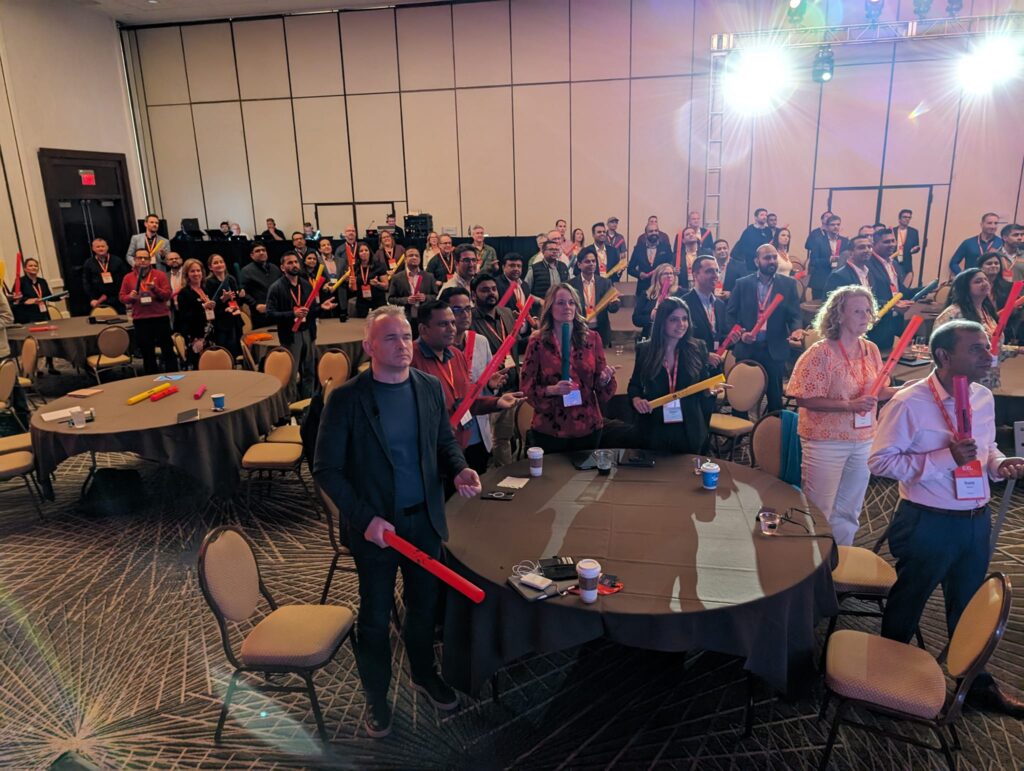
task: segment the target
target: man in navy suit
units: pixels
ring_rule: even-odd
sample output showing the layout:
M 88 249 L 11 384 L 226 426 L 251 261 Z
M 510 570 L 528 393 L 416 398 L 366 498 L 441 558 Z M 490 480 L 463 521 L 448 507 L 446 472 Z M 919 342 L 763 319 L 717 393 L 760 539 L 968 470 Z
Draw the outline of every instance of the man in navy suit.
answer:
M 778 263 L 778 252 L 772 244 L 764 244 L 758 248 L 755 257 L 757 272 L 737 280 L 727 305 L 730 326 L 738 323 L 745 331 L 733 350 L 737 360 L 750 359 L 762 365 L 767 375 L 767 411 L 781 410 L 782 406 L 782 382 L 785 365 L 790 353 L 789 338 L 802 335 L 798 285 L 791 277 L 776 275 Z M 769 319 L 765 328 L 756 336 L 750 332 L 762 310 L 768 306 L 777 293 L 784 298 Z
M 727 336 L 729 329 L 728 314 L 726 304 L 714 294 L 720 273 L 716 259 L 710 255 L 699 255 L 694 262 L 692 268 L 694 287 L 681 298 L 686 302 L 690 310 L 691 325 L 694 336 L 704 341 L 709 353 L 708 360 L 710 366 L 717 369 L 721 364 L 721 359 L 715 352 Z
M 896 240 L 896 246 L 895 259 L 901 262 L 905 275 L 913 272 L 913 261 L 917 253 L 921 250 L 919 233 L 917 229 L 910 226 L 913 213 L 911 209 L 901 209 L 898 215 L 898 226 L 893 229 Z
M 825 289 L 827 294 L 842 286 L 853 285 L 860 285 L 873 291 L 873 275 L 869 268 L 869 263 L 872 257 L 872 237 L 859 235 L 851 239 L 851 249 L 844 253 L 846 257 L 846 264 L 831 273 L 828 278 Z
M 823 299 L 828 278 L 833 269 L 838 266 L 839 255 L 850 248 L 848 239 L 840 235 L 841 218 L 833 213 L 826 218 L 824 229 L 813 232 L 808 238 L 808 260 L 809 282 L 814 299 Z
M 893 257 L 896 247 L 896 239 L 892 229 L 878 229 L 873 236 L 873 251 L 868 264 L 873 276 L 872 285 L 877 305 L 880 309 L 898 292 L 909 297 L 909 291 L 904 282 L 905 275 L 900 264 Z M 908 298 L 898 302 L 893 310 L 877 321 L 868 333 L 868 338 L 878 346 L 880 350 L 885 351 L 892 349 L 894 337 L 901 335 L 905 324 L 902 312 L 913 304 Z

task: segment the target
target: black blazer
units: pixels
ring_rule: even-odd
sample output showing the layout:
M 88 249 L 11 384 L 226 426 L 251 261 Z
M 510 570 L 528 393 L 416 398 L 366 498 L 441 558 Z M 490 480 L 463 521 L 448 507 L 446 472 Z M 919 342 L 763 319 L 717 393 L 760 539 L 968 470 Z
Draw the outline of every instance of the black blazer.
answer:
M 638 415 L 639 432 L 638 444 L 647 449 L 679 453 L 699 453 L 703 451 L 708 435 L 708 426 L 715 399 L 706 392 L 687 397 L 681 401 L 684 422 L 665 424 L 663 417 L 664 408 L 658 407 L 648 415 Z M 669 393 L 669 379 L 664 367 L 660 368 L 656 377 L 648 379 L 643 376 L 639 369 L 651 344 L 648 340 L 637 344 L 634 369 L 629 382 L 627 392 L 631 401 L 635 396 L 649 401 Z M 697 378 L 693 378 L 687 373 L 684 360 L 680 357 L 675 386 L 680 389 L 711 376 L 709 369 L 706 364 Z M 707 352 L 701 343 L 701 360 L 706 361 Z
M 920 245 L 920 238 L 919 231 L 913 227 L 908 225 L 906 239 L 903 245 L 903 250 L 900 262 L 902 266 L 904 273 L 909 273 L 913 271 L 913 262 L 916 255 L 911 252 Z M 893 228 L 895 234 L 898 228 Z
M 290 291 L 294 291 L 287 276 L 282 276 L 268 289 L 266 308 L 266 316 L 271 322 L 276 324 L 280 344 L 286 346 L 294 341 L 293 325 L 295 320 L 294 308 L 296 303 Z M 309 330 L 311 340 L 315 341 L 317 329 L 316 320 L 319 313 L 319 301 L 313 300 L 304 326 L 300 328 L 300 333 L 304 328 Z M 304 304 L 312 291 L 311 283 L 300 276 L 298 282 L 298 291 L 300 304 Z
M 732 260 L 741 260 L 751 272 L 755 269 L 755 258 L 757 249 L 764 244 L 771 243 L 773 236 L 773 230 L 767 227 L 759 228 L 755 224 L 750 224 L 744 230 L 734 245 L 730 255 Z
M 388 304 L 398 305 L 404 307 L 407 317 L 411 318 L 411 310 L 408 300 L 412 293 L 412 289 L 407 270 L 402 270 L 395 273 L 389 282 L 386 299 Z M 439 287 L 432 273 L 420 270 L 421 276 L 419 290 L 428 300 L 433 299 L 438 292 Z
M 362 534 L 376 515 L 393 522 L 396 516 L 394 498 L 394 475 L 402 471 L 394 467 L 379 416 L 379 410 L 373 393 L 372 370 L 367 370 L 331 392 L 321 417 L 313 470 L 316 481 L 358 533 Z M 468 466 L 452 431 L 440 383 L 435 377 L 410 368 L 409 374 L 416 400 L 419 423 L 419 456 L 429 518 L 434 529 L 444 541 L 448 536 L 441 473 L 454 477 Z
M 599 313 L 596 320 L 596 328 L 602 340 L 602 344 L 607 348 L 611 345 L 611 326 L 609 314 L 617 312 L 622 304 L 617 299 Z M 613 286 L 612 282 L 608 279 L 595 274 L 595 302 L 599 302 Z M 585 303 L 583 292 L 583 280 L 581 276 L 576 276 L 568 282 L 578 293 L 581 303 Z M 581 309 L 585 316 L 586 311 L 585 307 Z
M 712 328 L 703 304 L 695 289 L 686 293 L 682 298 L 687 304 L 690 310 L 691 324 L 695 336 L 703 341 L 708 352 L 714 352 L 725 338 L 730 328 L 726 303 L 718 298 L 714 298 L 713 305 L 715 313 L 715 326 Z
M 808 249 L 808 269 L 811 276 L 811 286 L 823 286 L 831 269 L 831 262 L 833 258 L 833 252 L 827 234 L 818 229 L 810 234 L 807 239 Z M 850 241 L 841 235 L 839 241 L 839 254 L 850 248 Z
M 26 304 L 27 300 L 40 298 L 30 279 L 27 275 L 21 275 L 17 284 L 21 296 L 16 300 L 11 296 L 10 301 L 16 324 L 25 324 L 40 321 L 49 320 L 49 312 L 41 310 L 38 303 Z M 43 297 L 47 297 L 52 293 L 45 278 L 39 277 L 37 281 L 37 285 Z
M 499 299 L 503 296 L 508 289 L 510 282 L 501 271 L 495 275 L 495 280 L 498 289 Z M 525 272 L 520 278 L 520 282 L 524 295 L 524 301 L 532 293 L 530 284 L 526 280 Z M 517 309 L 516 299 L 513 295 L 502 307 L 513 309 Z
M 901 335 L 905 324 L 903 314 L 894 309 L 877 321 L 869 331 L 867 337 L 882 350 L 891 350 L 893 343 L 893 338 Z M 871 278 L 872 288 L 879 309 L 891 300 L 893 295 L 890 279 L 884 267 L 873 254 L 868 263 L 869 274 Z M 897 291 L 903 293 L 905 299 L 910 299 L 911 294 L 904 282 L 905 275 L 900 262 L 892 260 L 898 277 L 897 286 Z
M 176 311 L 174 315 L 174 325 L 175 331 L 180 332 L 190 342 L 195 339 L 205 337 L 207 325 L 206 313 L 199 295 L 187 284 L 178 293 L 175 300 L 176 306 Z
M 107 266 L 113 282 L 105 285 L 102 280 L 102 270 L 94 255 L 89 257 L 82 265 L 82 276 L 83 288 L 87 297 L 90 301 L 99 299 L 102 295 L 106 297 L 104 304 L 115 308 L 120 312 L 124 312 L 124 307 L 119 300 L 119 290 L 125 276 L 129 271 L 127 264 L 121 257 L 108 253 L 109 261 Z
M 638 243 L 633 249 L 627 269 L 628 274 L 637 279 L 636 295 L 639 297 L 645 294 L 650 285 L 650 278 L 640 279 L 641 272 L 652 272 L 659 264 L 674 264 L 674 255 L 666 238 L 665 242 L 659 241 L 653 263 L 648 262 L 646 243 Z M 684 278 L 680 276 L 680 284 Z
M 855 285 L 860 285 L 860 280 L 858 276 L 850 265 L 846 264 L 830 273 L 825 285 L 825 292 L 829 293 L 842 286 Z M 875 276 L 869 268 L 869 281 L 872 286 L 872 291 L 874 291 Z
M 788 360 L 790 352 L 788 336 L 801 325 L 801 312 L 797 282 L 790 277 L 775 275 L 772 295 L 779 293 L 783 295 L 783 301 L 769 319 L 766 328 L 766 341 L 769 353 L 773 360 L 781 362 Z M 738 322 L 745 331 L 751 330 L 755 324 L 759 314 L 757 294 L 758 274 L 752 274 L 737 280 L 727 304 L 730 327 Z M 750 358 L 754 347 L 738 341 L 733 349 L 738 360 Z

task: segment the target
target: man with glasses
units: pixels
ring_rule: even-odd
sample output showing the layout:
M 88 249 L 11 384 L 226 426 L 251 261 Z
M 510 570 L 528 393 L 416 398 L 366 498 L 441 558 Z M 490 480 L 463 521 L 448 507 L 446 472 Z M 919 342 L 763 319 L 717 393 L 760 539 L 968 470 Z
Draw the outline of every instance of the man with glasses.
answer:
M 479 267 L 479 257 L 475 248 L 472 244 L 463 244 L 454 249 L 455 269 L 455 274 L 442 284 L 440 291 L 450 287 L 460 287 L 470 290 L 473 277 L 477 274 Z
M 251 252 L 251 262 L 244 266 L 240 272 L 241 286 L 254 305 L 253 326 L 257 328 L 270 325 L 271 321 L 266 315 L 266 309 L 267 295 L 270 288 L 282 275 L 281 270 L 275 265 L 269 262 L 266 246 L 260 243 L 254 243 Z
M 455 258 L 452 237 L 446 234 L 439 237 L 439 253 L 432 258 L 425 269 L 432 274 L 439 285 L 444 284 L 455 276 Z

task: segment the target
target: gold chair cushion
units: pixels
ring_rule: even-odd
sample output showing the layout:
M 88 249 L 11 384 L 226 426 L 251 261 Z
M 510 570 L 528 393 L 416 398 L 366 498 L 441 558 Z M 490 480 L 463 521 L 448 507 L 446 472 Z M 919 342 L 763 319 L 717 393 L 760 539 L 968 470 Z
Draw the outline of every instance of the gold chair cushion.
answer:
M 838 563 L 832 574 L 835 590 L 839 594 L 848 593 L 875 594 L 881 597 L 887 597 L 897 578 L 895 569 L 881 557 L 869 549 L 851 546 L 838 546 Z
M 301 444 L 302 442 L 300 425 L 286 425 L 275 428 L 266 436 L 266 442 L 283 443 Z
M 242 459 L 242 468 L 247 469 L 278 469 L 287 470 L 293 468 L 299 461 L 302 455 L 303 448 L 300 444 L 269 442 L 264 442 L 253 445 L 247 450 Z
M 297 414 L 301 413 L 309 408 L 311 403 L 311 399 L 307 398 L 292 403 L 289 405 L 289 409 L 292 414 Z
M 243 641 L 240 650 L 241 661 L 247 666 L 275 666 L 303 668 L 316 668 L 327 662 L 354 622 L 354 614 L 349 608 L 330 605 L 288 605 L 279 608 L 268 615 L 256 625 Z
M 24 433 L 0 438 L 0 454 L 11 453 L 22 451 L 30 451 L 32 448 L 30 433 Z
M 938 663 L 928 652 L 917 647 L 855 630 L 838 630 L 829 638 L 826 665 L 826 684 L 836 694 L 927 719 L 935 718 L 943 707 L 946 697 L 945 677 Z
M 99 366 L 108 367 L 127 365 L 131 364 L 131 357 L 122 354 L 114 357 L 97 355 L 91 355 L 86 358 L 86 362 L 90 368 L 95 369 Z
M 19 386 L 26 388 L 31 388 L 33 385 L 33 381 L 27 377 L 19 376 L 17 380 Z
M 710 429 L 711 433 L 717 434 L 729 437 L 737 437 L 751 432 L 754 426 L 753 422 L 730 415 L 716 413 L 711 415 L 710 424 Z
M 0 455 L 0 478 L 7 479 L 26 474 L 34 470 L 34 457 L 31 451 L 18 451 L 7 453 Z

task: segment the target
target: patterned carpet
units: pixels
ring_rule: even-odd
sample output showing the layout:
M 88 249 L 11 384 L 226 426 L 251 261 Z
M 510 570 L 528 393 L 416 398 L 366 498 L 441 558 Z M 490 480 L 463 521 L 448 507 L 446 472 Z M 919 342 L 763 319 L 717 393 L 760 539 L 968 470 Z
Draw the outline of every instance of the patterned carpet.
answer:
M 267 586 L 279 602 L 316 602 L 331 556 L 324 522 L 316 517 L 294 482 L 260 487 L 251 516 L 225 504 L 209 506 L 184 476 L 125 456 L 100 456 L 101 465 L 134 465 L 141 470 L 148 494 L 133 517 L 86 518 L 75 510 L 87 458 L 74 458 L 61 466 L 55 486 L 57 501 L 46 506 L 40 523 L 24 491 L 4 486 L 0 533 L 0 768 L 45 768 L 69 750 L 103 768 L 531 768 L 813 768 L 827 734 L 816 718 L 817 698 L 789 703 L 759 689 L 754 737 L 740 741 L 746 677 L 735 660 L 716 654 L 666 655 L 600 643 L 519 661 L 501 673 L 501 700 L 466 698 L 455 713 L 440 713 L 412 692 L 403 673 L 392 693 L 396 714 L 394 735 L 380 742 L 367 739 L 360 728 L 364 703 L 348 646 L 315 679 L 332 745 L 321 756 L 305 697 L 262 696 L 248 691 L 236 701 L 220 748 L 211 739 L 229 674 L 216 626 L 199 593 L 194 569 L 198 546 L 207 529 L 225 522 L 241 524 L 255 541 Z M 1019 722 L 969 711 L 963 722 L 961 768 L 1006 769 L 1024 766 L 1024 730 Z M 844 728 L 833 758 L 833 768 L 937 768 L 941 757 Z M 1024 600 L 1017 600 L 1009 631 L 990 667 L 999 679 L 1019 686 L 1024 678 Z M 994 564 L 1024 588 L 1024 493 L 1017 495 Z M 870 491 L 862 540 L 870 544 L 882 530 L 896 497 L 893 485 L 875 480 Z M 939 597 L 935 597 L 923 625 L 925 638 L 934 653 L 946 641 Z M 332 602 L 356 605 L 354 574 L 341 572 L 331 591 Z M 395 641 L 396 671 L 402 672 L 403 648 Z

